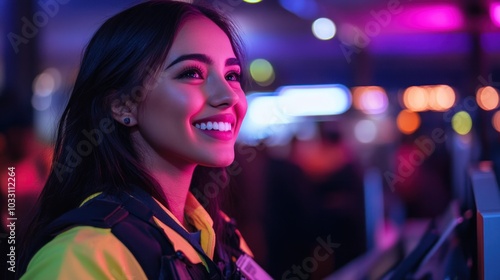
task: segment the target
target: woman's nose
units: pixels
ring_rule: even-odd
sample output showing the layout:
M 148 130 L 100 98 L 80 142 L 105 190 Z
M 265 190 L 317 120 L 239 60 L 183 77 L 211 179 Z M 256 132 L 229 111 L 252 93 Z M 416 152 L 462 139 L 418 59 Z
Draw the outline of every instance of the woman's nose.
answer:
M 238 103 L 240 98 L 239 92 L 241 90 L 231 87 L 225 79 L 214 79 L 210 82 L 212 82 L 208 87 L 208 100 L 209 104 L 213 107 L 217 107 L 226 108 L 231 107 Z

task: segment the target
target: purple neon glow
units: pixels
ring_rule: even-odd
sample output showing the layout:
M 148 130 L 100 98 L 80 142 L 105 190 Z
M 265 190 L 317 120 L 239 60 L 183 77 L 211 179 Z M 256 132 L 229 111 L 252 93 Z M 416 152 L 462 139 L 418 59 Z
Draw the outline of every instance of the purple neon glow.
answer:
M 500 27 L 500 3 L 498 2 L 496 3 L 491 3 L 490 8 L 490 16 L 492 21 L 496 26 Z
M 402 34 L 395 34 L 377 37 L 371 41 L 369 47 L 372 52 L 377 54 L 398 55 L 445 54 L 464 54 L 470 52 L 471 46 L 468 34 L 462 32 L 444 33 L 438 33 L 424 32 L 426 33 Z M 500 45 L 496 43 L 497 37 L 494 36 L 489 40 L 493 45 L 490 44 L 492 48 Z
M 450 31 L 462 28 L 464 21 L 463 15 L 459 7 L 451 4 L 439 4 L 437 5 L 415 6 L 407 9 L 401 16 L 404 25 L 416 29 L 424 31 Z

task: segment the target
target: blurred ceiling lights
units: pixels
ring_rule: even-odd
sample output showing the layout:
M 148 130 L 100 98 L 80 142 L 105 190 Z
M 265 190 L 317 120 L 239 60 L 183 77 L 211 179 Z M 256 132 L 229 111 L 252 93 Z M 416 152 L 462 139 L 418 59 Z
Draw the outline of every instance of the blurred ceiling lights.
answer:
M 413 86 L 406 89 L 403 94 L 403 103 L 406 108 L 412 111 L 418 112 L 431 110 L 432 111 L 437 111 L 441 112 L 445 111 L 449 109 L 455 104 L 456 96 L 455 92 L 450 86 L 446 85 L 430 85 L 428 86 Z
M 329 85 L 308 85 L 286 86 L 279 88 L 278 90 L 280 106 L 285 114 L 291 116 L 313 116 L 338 115 L 347 111 L 351 106 L 352 102 L 351 93 L 345 86 L 337 84 L 333 84 Z

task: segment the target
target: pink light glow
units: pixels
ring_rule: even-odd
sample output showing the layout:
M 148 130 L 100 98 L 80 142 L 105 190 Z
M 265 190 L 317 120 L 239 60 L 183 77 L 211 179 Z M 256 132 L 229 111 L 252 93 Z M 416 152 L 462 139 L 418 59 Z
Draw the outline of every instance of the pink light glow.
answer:
M 460 29 L 464 23 L 464 19 L 461 10 L 456 6 L 449 4 L 441 4 L 439 5 L 434 5 L 418 6 L 410 8 L 404 13 L 404 23 L 413 28 L 428 31 L 448 31 Z
M 490 16 L 492 21 L 496 26 L 500 27 L 500 3 L 491 3 L 490 8 Z

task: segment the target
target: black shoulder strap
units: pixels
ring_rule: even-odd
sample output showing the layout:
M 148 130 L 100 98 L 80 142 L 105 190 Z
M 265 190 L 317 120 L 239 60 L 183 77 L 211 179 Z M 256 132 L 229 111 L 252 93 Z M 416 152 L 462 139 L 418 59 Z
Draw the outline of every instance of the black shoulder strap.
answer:
M 197 240 L 196 240 L 164 211 L 153 198 L 152 196 L 148 194 L 143 190 L 135 186 L 131 195 L 125 194 L 122 195 L 122 199 L 125 207 L 129 210 L 135 208 L 144 208 L 150 210 L 154 216 L 167 226 L 171 228 L 188 242 L 198 253 L 204 260 L 208 267 L 210 276 L 210 279 L 221 279 L 222 277 L 221 272 L 217 266 L 206 254 Z
M 80 207 L 72 210 L 64 214 L 49 225 L 45 231 L 54 237 L 69 227 L 77 225 L 98 227 L 99 228 L 111 228 L 128 217 L 130 213 L 120 204 L 115 202 L 104 200 L 94 199 Z

